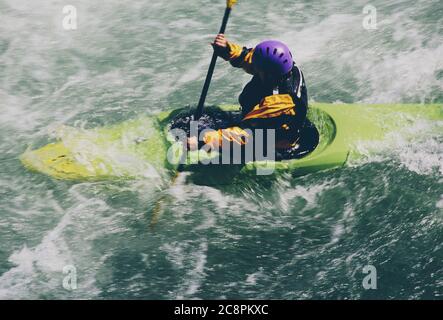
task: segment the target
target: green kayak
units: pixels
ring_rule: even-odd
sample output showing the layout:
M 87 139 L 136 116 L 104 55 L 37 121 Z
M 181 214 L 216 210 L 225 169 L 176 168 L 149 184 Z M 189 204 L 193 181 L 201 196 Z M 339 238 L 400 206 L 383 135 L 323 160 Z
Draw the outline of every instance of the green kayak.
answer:
M 375 105 L 351 104 L 330 104 L 312 103 L 308 116 L 319 132 L 320 140 L 315 150 L 302 158 L 289 160 L 250 162 L 244 165 L 200 165 L 197 160 L 215 158 L 217 154 L 207 154 L 203 151 L 190 153 L 187 159 L 187 163 L 180 166 L 168 160 L 168 154 L 177 156 L 181 149 L 168 133 L 168 125 L 173 117 L 180 111 L 164 112 L 154 117 L 143 117 L 127 121 L 117 125 L 86 130 L 64 126 L 55 130 L 56 141 L 34 150 L 29 149 L 19 158 L 26 168 L 60 179 L 81 181 L 172 177 L 179 170 L 193 172 L 194 175 L 218 181 L 222 178 L 227 179 L 243 175 L 255 175 L 258 170 L 266 170 L 273 173 L 289 172 L 300 175 L 345 165 L 350 156 L 357 159 L 360 155 L 357 146 L 361 141 L 383 141 L 387 134 L 410 126 L 419 119 L 434 121 L 443 120 L 443 105 L 439 104 L 416 105 L 394 104 Z M 226 111 L 239 110 L 238 106 L 222 106 L 221 109 Z

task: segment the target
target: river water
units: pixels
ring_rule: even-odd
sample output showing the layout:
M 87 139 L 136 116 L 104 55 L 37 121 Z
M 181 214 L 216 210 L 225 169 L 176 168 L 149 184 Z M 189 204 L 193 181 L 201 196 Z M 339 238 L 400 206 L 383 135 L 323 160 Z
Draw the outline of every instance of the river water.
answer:
M 283 176 L 270 185 L 247 183 L 241 186 L 209 187 L 186 183 L 181 176 L 172 186 L 148 178 L 129 181 L 76 183 L 56 180 L 25 170 L 18 159 L 27 147 L 45 142 L 49 130 L 60 124 L 89 128 L 109 124 L 197 102 L 211 55 L 209 43 L 219 27 L 224 8 L 223 0 L 118 1 L 0 0 L 0 298 L 7 299 L 133 299 L 221 298 L 265 299 L 443 299 L 443 130 L 428 132 L 429 122 L 416 122 L 414 143 L 403 140 L 399 132 L 384 150 L 343 168 L 299 177 Z M 232 14 L 227 33 L 229 39 L 251 47 L 265 38 L 277 38 L 288 43 L 305 74 L 311 101 L 357 103 L 443 103 L 443 3 L 439 1 L 370 1 L 377 12 L 377 30 L 363 28 L 365 1 L 290 1 L 240 0 Z M 234 103 L 250 76 L 220 61 L 208 97 L 208 104 Z M 63 7 L 68 4 L 75 6 L 78 20 L 76 30 L 65 30 Z M 363 285 L 368 264 L 376 269 L 377 288 L 366 290 Z M 63 287 L 63 280 L 76 273 L 77 286 Z

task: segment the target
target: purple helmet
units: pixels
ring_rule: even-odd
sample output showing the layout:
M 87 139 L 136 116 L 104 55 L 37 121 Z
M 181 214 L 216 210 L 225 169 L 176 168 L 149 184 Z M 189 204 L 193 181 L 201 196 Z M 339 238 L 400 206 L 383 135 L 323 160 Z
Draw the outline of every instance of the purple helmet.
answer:
M 259 70 L 270 73 L 275 75 L 282 76 L 288 73 L 292 70 L 293 66 L 293 58 L 289 48 L 283 43 L 279 41 L 272 40 L 268 40 L 261 43 L 256 46 L 252 59 L 253 63 Z

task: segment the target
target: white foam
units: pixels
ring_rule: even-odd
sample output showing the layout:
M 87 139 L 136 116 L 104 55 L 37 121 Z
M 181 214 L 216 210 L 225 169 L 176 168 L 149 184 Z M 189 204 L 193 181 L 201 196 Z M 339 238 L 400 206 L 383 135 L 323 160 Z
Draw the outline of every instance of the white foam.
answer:
M 436 203 L 436 207 L 439 209 L 443 209 L 443 194 L 442 194 L 439 201 Z
M 58 203 L 54 202 L 47 214 L 55 212 L 61 217 L 57 224 L 42 235 L 41 242 L 30 248 L 25 242 L 21 249 L 13 252 L 9 258 L 9 262 L 16 265 L 1 275 L 0 280 L 0 298 L 7 299 L 38 299 L 46 295 L 57 293 L 59 297 L 65 296 L 86 298 L 96 296 L 100 291 L 95 284 L 95 273 L 110 254 L 104 254 L 98 261 L 91 258 L 92 242 L 105 234 L 121 233 L 127 229 L 121 226 L 122 219 L 127 216 L 118 211 L 110 215 L 111 209 L 105 202 L 89 194 L 85 196 L 87 188 L 91 188 L 91 184 L 77 184 L 70 188 L 69 195 L 65 201 L 73 203 L 71 207 L 64 209 Z M 72 265 L 77 268 L 78 280 L 78 289 L 72 292 L 66 291 L 62 286 L 63 268 L 68 265 Z M 107 212 L 106 217 L 99 213 Z
M 58 225 L 47 234 L 44 237 L 39 245 L 30 250 L 26 245 L 19 251 L 14 252 L 9 258 L 9 262 L 17 265 L 3 274 L 0 278 L 0 299 L 17 299 L 30 298 L 30 294 L 38 298 L 38 292 L 32 292 L 31 288 L 39 281 L 35 279 L 37 273 L 42 271 L 46 273 L 61 272 L 64 266 L 72 264 L 72 259 L 65 253 L 70 252 L 61 238 L 61 234 L 67 225 L 71 222 L 69 215 L 65 215 L 60 221 Z M 56 282 L 59 278 L 52 278 L 46 286 L 57 286 Z
M 257 280 L 264 276 L 264 272 L 262 267 L 260 267 L 258 271 L 251 274 L 248 274 L 245 283 L 249 286 L 253 286 L 257 284 Z
M 288 189 L 280 191 L 280 199 L 279 204 L 283 212 L 289 212 L 291 208 L 290 204 L 292 200 L 296 198 L 300 198 L 304 199 L 307 203 L 299 214 L 301 214 L 305 211 L 314 208 L 317 204 L 317 199 L 323 192 L 340 186 L 340 183 L 333 180 L 327 180 L 321 183 L 307 186 L 307 187 L 299 185 L 292 189 Z
M 164 244 L 160 249 L 166 252 L 168 260 L 173 263 L 173 266 L 186 274 L 182 277 L 183 281 L 176 293 L 175 291 L 171 298 L 176 299 L 183 299 L 196 298 L 195 296 L 198 292 L 206 276 L 205 268 L 207 261 L 207 255 L 208 245 L 205 239 L 199 243 L 197 249 L 195 244 L 193 241 L 187 240 L 189 241 L 175 242 Z
M 369 162 L 382 162 L 388 159 L 395 159 L 410 171 L 425 175 L 432 175 L 436 173 L 443 175 L 443 142 L 440 135 L 443 127 L 443 122 L 439 121 L 430 121 L 417 119 L 408 127 L 390 133 L 381 141 L 359 141 L 355 147 L 358 153 L 364 155 L 364 158 L 358 159 L 350 159 L 349 165 L 358 165 Z
M 0 118 L 0 125 L 4 128 L 8 128 L 16 131 L 23 132 L 32 132 L 39 123 L 40 119 L 44 116 L 43 112 L 30 110 L 29 106 L 30 106 L 32 102 L 31 98 L 24 96 L 17 96 L 9 94 L 5 90 L 0 89 L 0 99 L 2 114 Z
M 370 103 L 396 103 L 404 101 L 424 102 L 430 94 L 438 89 L 443 92 L 443 81 L 436 79 L 436 71 L 443 69 L 443 37 L 437 33 L 423 32 L 412 18 L 416 7 L 405 9 L 378 19 L 378 30 L 371 31 L 365 30 L 362 26 L 363 14 L 338 14 L 334 13 L 320 20 L 315 16 L 303 24 L 295 24 L 282 18 L 279 14 L 272 11 L 267 14 L 267 18 L 271 21 L 271 30 L 275 37 L 286 42 L 293 50 L 297 63 L 302 66 L 308 81 L 308 87 L 323 83 L 328 86 L 331 77 L 335 75 L 334 89 L 339 89 L 346 92 L 350 90 L 347 80 L 352 79 L 358 89 L 350 93 L 361 102 Z M 385 39 L 392 29 L 395 43 L 390 46 Z M 281 30 L 292 30 L 282 35 Z M 326 87 L 322 89 L 328 92 L 331 88 Z M 333 91 L 327 95 L 332 96 Z

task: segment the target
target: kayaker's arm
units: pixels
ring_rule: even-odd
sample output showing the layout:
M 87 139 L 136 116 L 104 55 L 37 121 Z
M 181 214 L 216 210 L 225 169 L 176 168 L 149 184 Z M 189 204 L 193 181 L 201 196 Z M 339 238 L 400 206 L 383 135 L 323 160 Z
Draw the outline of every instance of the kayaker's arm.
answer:
M 232 127 L 223 129 L 215 130 L 210 130 L 204 133 L 202 141 L 205 145 L 209 146 L 214 150 L 220 149 L 223 143 L 235 143 L 239 145 L 243 145 L 247 144 L 250 136 L 245 130 L 239 127 Z M 188 145 L 189 149 L 194 151 L 198 149 L 199 143 L 197 137 L 189 137 L 188 140 Z
M 248 73 L 252 75 L 256 74 L 252 64 L 252 60 L 254 49 L 250 48 L 242 47 L 237 44 L 228 42 L 229 52 L 230 53 L 229 60 L 232 66 L 238 68 L 242 68 Z
M 214 49 L 218 55 L 225 60 L 230 62 L 232 66 L 238 68 L 243 68 L 248 74 L 255 75 L 256 73 L 252 65 L 252 58 L 254 50 L 250 48 L 243 47 L 239 45 L 228 41 L 223 34 L 218 34 L 213 44 Z
M 203 137 L 203 141 L 206 145 L 211 146 L 212 149 L 219 149 L 223 143 L 229 143 L 233 142 L 239 145 L 243 145 L 247 144 L 250 136 L 245 130 L 239 127 L 235 126 L 236 127 L 231 127 L 214 131 L 207 131 Z

